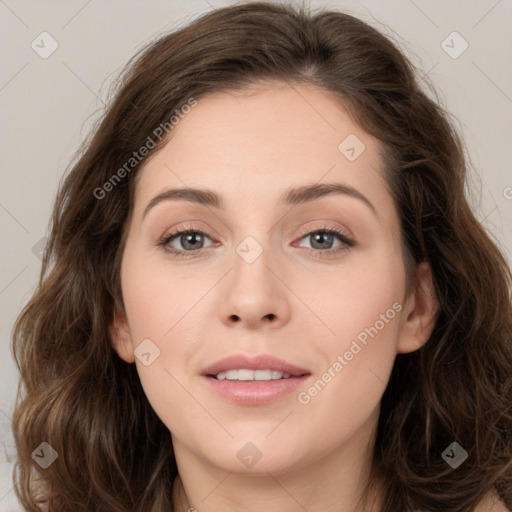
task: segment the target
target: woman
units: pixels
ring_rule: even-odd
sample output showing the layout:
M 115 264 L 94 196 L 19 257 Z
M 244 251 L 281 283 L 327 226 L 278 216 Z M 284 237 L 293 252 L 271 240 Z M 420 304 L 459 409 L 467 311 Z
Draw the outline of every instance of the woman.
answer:
M 351 15 L 330 11 L 311 14 L 302 9 L 261 2 L 218 9 L 150 45 L 128 66 L 109 109 L 59 191 L 39 287 L 14 326 L 13 347 L 21 372 L 20 394 L 12 422 L 17 447 L 16 492 L 25 509 L 119 511 L 316 510 L 357 511 L 505 511 L 512 506 L 512 355 L 511 274 L 504 258 L 471 211 L 464 195 L 465 165 L 462 143 L 442 109 L 422 91 L 409 60 L 383 35 Z

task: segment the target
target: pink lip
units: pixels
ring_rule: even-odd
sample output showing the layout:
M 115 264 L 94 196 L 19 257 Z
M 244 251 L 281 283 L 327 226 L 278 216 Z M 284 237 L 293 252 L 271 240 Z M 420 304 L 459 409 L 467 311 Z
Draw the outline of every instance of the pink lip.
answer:
M 214 377 L 206 376 L 200 376 L 211 389 L 227 399 L 238 404 L 253 405 L 262 405 L 276 400 L 297 390 L 310 376 L 310 374 L 299 377 L 292 377 L 285 379 L 278 379 L 270 381 L 238 381 L 218 380 Z
M 285 373 L 290 373 L 292 376 L 297 377 L 311 373 L 306 369 L 300 368 L 281 359 L 273 356 L 263 354 L 257 356 L 249 357 L 242 354 L 236 354 L 224 358 L 207 367 L 203 370 L 202 375 L 217 375 L 218 373 L 232 369 L 250 369 L 255 370 L 268 369 Z
M 274 356 L 262 355 L 251 357 L 240 354 L 224 358 L 209 366 L 202 373 L 202 379 L 213 390 L 232 402 L 249 405 L 262 405 L 278 399 L 296 390 L 312 374 L 306 369 L 300 368 Z M 214 375 L 230 369 L 268 369 L 291 374 L 290 378 L 267 381 L 239 381 L 217 380 Z

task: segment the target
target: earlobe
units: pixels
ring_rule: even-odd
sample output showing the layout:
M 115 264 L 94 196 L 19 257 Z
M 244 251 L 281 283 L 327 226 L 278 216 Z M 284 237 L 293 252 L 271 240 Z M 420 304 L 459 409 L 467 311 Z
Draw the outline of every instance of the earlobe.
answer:
M 130 332 L 126 317 L 117 307 L 113 307 L 112 321 L 109 327 L 109 332 L 112 346 L 122 360 L 128 363 L 133 363 L 135 360 Z
M 403 319 L 397 347 L 397 353 L 408 353 L 419 349 L 428 341 L 434 329 L 437 318 L 437 312 L 439 307 L 439 303 L 435 293 L 430 265 L 426 262 L 421 262 L 416 268 L 412 290 L 407 298 L 405 306 L 403 310 Z

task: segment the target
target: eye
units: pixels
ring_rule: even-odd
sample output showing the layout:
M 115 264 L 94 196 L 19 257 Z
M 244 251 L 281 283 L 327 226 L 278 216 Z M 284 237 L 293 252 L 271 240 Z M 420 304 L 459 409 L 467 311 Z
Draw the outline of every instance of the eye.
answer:
M 356 244 L 350 237 L 340 229 L 329 227 L 323 227 L 315 230 L 302 232 L 300 240 L 308 240 L 310 245 L 304 248 L 316 256 L 326 256 L 339 253 L 347 250 Z M 158 245 L 162 247 L 164 251 L 178 257 L 194 256 L 206 248 L 205 243 L 205 239 L 212 240 L 208 234 L 201 230 L 190 226 L 186 226 L 164 236 L 158 241 Z M 334 246 L 337 239 L 339 246 Z M 213 245 L 212 241 L 209 245 Z
M 305 247 L 317 255 L 324 256 L 322 255 L 337 253 L 348 250 L 351 247 L 355 245 L 355 241 L 342 231 L 336 228 L 328 227 L 324 227 L 315 230 L 306 232 L 300 240 L 305 240 L 309 241 L 309 247 Z M 332 246 L 336 242 L 336 238 L 339 243 L 337 248 Z
M 183 228 L 166 235 L 157 243 L 164 248 L 164 250 L 177 256 L 187 256 L 191 253 L 194 254 L 199 250 L 205 248 L 204 243 L 206 238 L 210 238 L 208 234 L 198 229 L 190 228 Z M 177 248 L 176 245 L 182 246 Z

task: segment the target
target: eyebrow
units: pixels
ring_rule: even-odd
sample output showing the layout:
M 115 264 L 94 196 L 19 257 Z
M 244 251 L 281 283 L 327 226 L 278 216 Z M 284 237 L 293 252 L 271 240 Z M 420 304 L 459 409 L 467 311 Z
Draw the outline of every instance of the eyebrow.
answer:
M 321 184 L 306 185 L 287 189 L 278 202 L 287 205 L 297 205 L 307 203 L 326 196 L 335 195 L 346 195 L 358 199 L 368 206 L 373 213 L 378 217 L 376 209 L 372 203 L 360 192 L 356 189 L 344 183 L 327 183 Z M 143 219 L 150 210 L 163 201 L 184 200 L 202 205 L 219 209 L 224 209 L 224 199 L 222 195 L 212 190 L 186 187 L 165 190 L 150 200 L 143 213 Z

